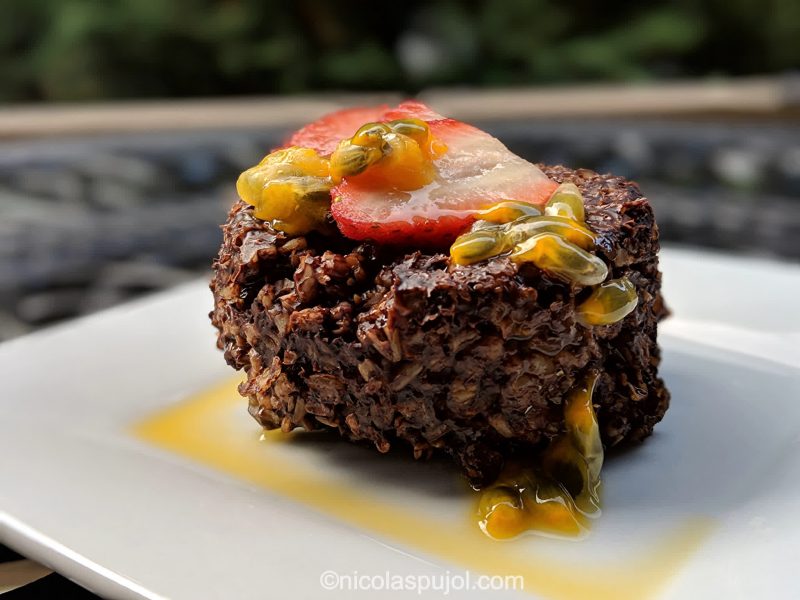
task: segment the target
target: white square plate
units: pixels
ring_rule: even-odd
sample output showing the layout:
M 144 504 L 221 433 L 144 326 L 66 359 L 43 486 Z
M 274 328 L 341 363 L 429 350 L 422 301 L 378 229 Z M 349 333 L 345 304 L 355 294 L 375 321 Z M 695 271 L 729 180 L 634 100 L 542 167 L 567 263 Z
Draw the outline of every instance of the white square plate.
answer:
M 447 462 L 415 463 L 404 456 L 382 455 L 325 436 L 259 437 L 260 432 L 233 391 L 232 373 L 215 347 L 206 315 L 212 302 L 204 281 L 4 344 L 0 356 L 0 541 L 54 568 L 104 596 L 141 598 L 363 598 L 442 597 L 446 591 L 347 590 L 358 575 L 382 578 L 415 576 L 414 585 L 437 584 L 447 574 L 452 588 L 483 574 L 524 576 L 524 591 L 449 591 L 449 597 L 639 598 L 800 597 L 795 557 L 800 547 L 800 350 L 800 317 L 795 305 L 800 292 L 800 267 L 679 250 L 664 251 L 665 295 L 675 315 L 662 327 L 663 376 L 672 393 L 672 407 L 652 438 L 640 447 L 610 457 L 604 470 L 604 513 L 588 539 L 576 543 L 532 537 L 505 544 L 482 538 L 469 516 L 474 500 Z M 319 579 L 327 571 L 343 577 L 328 591 Z

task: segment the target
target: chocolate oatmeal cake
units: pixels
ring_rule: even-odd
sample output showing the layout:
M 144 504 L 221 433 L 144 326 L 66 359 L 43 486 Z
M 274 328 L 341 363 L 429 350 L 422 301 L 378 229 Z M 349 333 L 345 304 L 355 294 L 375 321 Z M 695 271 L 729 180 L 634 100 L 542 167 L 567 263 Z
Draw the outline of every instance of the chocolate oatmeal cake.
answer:
M 453 457 L 476 487 L 493 481 L 509 456 L 540 452 L 565 432 L 564 399 L 592 373 L 595 378 L 592 402 L 603 446 L 639 441 L 649 435 L 668 407 L 670 396 L 658 374 L 657 322 L 667 314 L 660 293 L 658 231 L 651 208 L 636 184 L 617 176 L 525 162 L 483 131 L 439 115 L 419 103 L 343 111 L 308 125 L 239 179 L 239 198 L 230 211 L 219 256 L 214 264 L 212 321 L 227 363 L 247 376 L 239 388 L 253 417 L 267 429 L 332 429 L 348 440 L 371 443 L 381 453 L 395 446 L 408 448 L 417 459 L 441 452 Z

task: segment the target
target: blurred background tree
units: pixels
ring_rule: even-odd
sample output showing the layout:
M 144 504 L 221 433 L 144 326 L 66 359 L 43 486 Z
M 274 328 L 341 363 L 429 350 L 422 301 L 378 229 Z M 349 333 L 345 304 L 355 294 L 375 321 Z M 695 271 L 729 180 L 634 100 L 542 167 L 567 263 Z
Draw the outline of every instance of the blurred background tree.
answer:
M 4 0 L 0 26 L 0 101 L 74 101 L 95 99 L 289 93 L 316 90 L 368 90 L 395 89 L 410 93 L 427 86 L 453 84 L 484 86 L 603 80 L 621 81 L 669 77 L 776 73 L 800 66 L 800 3 L 796 0 L 690 0 L 639 2 L 632 0 L 612 0 L 601 3 L 584 0 L 406 0 L 401 3 L 346 0 L 38 0 Z

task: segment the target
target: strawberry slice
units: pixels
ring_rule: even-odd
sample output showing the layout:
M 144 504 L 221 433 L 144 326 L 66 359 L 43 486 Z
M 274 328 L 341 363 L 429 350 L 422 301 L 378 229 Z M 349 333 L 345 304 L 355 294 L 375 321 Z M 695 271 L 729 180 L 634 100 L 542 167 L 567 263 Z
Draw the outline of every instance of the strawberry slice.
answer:
M 512 153 L 498 140 L 487 133 L 465 123 L 443 117 L 419 101 L 406 101 L 394 108 L 384 106 L 348 109 L 333 113 L 302 128 L 287 140 L 286 144 L 312 148 L 324 156 L 331 154 L 341 140 L 351 137 L 359 127 L 369 122 L 386 122 L 398 119 L 417 118 L 427 122 L 434 136 L 446 144 L 448 150 L 434 161 L 438 174 L 432 183 L 414 191 L 387 190 L 370 184 L 367 178 L 346 178 L 332 190 L 332 213 L 343 235 L 358 240 L 372 240 L 378 243 L 441 247 L 449 244 L 472 223 L 475 212 L 503 200 L 517 200 L 542 206 L 558 186 L 534 165 Z
M 472 223 L 475 212 L 497 202 L 511 199 L 543 206 L 557 186 L 539 168 L 512 153 L 496 138 L 470 125 L 450 119 L 439 118 L 427 121 L 434 136 L 446 144 L 447 151 L 433 162 L 439 174 L 432 183 L 418 190 L 408 191 L 378 189 L 347 178 L 333 190 L 332 214 L 343 234 L 353 239 L 369 239 L 381 243 L 441 247 L 449 244 Z M 412 114 L 402 112 L 403 105 L 386 113 L 392 118 L 432 116 L 414 105 Z
M 321 156 L 330 155 L 341 140 L 349 138 L 365 123 L 383 120 L 383 114 L 390 110 L 387 105 L 372 107 L 359 107 L 340 110 L 326 115 L 319 119 L 305 126 L 286 139 L 283 147 L 296 146 L 314 149 Z

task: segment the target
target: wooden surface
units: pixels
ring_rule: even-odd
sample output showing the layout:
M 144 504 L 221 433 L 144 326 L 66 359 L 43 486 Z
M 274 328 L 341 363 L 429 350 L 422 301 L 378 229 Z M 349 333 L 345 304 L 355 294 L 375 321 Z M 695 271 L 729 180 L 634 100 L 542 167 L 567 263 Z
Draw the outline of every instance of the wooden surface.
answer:
M 791 76 L 660 83 L 636 85 L 590 85 L 563 87 L 476 90 L 464 89 L 431 89 L 418 96 L 444 114 L 464 120 L 530 119 L 556 117 L 574 118 L 611 116 L 618 117 L 650 116 L 681 117 L 699 115 L 800 118 L 800 82 Z M 0 108 L 0 138 L 14 138 L 105 133 L 269 127 L 292 128 L 340 107 L 398 101 L 401 94 L 352 94 L 124 102 L 97 104 L 22 105 Z

